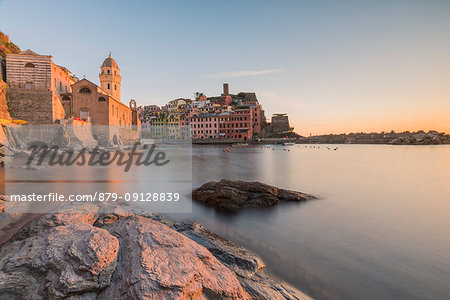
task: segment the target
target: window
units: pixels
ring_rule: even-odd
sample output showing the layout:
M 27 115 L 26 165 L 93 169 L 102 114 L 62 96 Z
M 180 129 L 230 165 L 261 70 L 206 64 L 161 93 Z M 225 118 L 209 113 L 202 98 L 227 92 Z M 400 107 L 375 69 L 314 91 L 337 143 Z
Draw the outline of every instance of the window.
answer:
M 117 90 L 117 85 L 115 83 L 115 90 Z
M 33 82 L 26 82 L 25 87 L 27 89 L 33 89 Z
M 108 68 L 107 73 L 108 74 L 110 74 L 110 70 Z
M 115 69 L 114 71 L 114 75 L 117 75 L 117 73 Z
M 26 63 L 25 66 L 27 68 L 34 68 L 35 67 L 33 63 Z
M 107 84 L 107 88 L 109 91 L 110 87 L 110 83 Z
M 62 91 L 62 82 L 59 82 L 59 90 Z
M 99 97 L 98 100 L 98 102 L 106 102 L 106 99 L 103 97 Z
M 81 90 L 80 88 L 79 93 L 90 94 L 91 94 L 91 90 L 89 88 L 85 87 L 81 88 Z

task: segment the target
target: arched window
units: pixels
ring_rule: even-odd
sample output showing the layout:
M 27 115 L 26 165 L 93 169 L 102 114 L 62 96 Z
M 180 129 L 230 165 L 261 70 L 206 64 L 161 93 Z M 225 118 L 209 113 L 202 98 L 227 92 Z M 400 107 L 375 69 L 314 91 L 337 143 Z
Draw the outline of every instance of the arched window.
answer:
M 110 83 L 107 84 L 107 88 L 109 91 L 110 87 Z
M 25 66 L 27 68 L 33 68 L 36 66 L 32 63 L 26 63 Z
M 107 100 L 103 97 L 99 97 L 98 100 L 100 102 L 104 102 Z
M 117 90 L 117 85 L 115 83 L 115 90 Z
M 110 70 L 108 68 L 107 73 L 108 74 L 110 74 Z
M 80 93 L 91 94 L 91 90 L 89 88 L 85 87 L 84 87 L 80 89 L 79 92 Z
M 63 96 L 62 100 L 66 100 L 64 101 L 70 100 L 70 97 L 66 95 L 64 96 Z

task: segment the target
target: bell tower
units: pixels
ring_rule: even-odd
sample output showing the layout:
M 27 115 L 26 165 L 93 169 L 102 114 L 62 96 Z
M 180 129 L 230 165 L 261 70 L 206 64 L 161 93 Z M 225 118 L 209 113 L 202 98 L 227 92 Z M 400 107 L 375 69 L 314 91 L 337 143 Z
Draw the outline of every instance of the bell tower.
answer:
M 101 71 L 99 75 L 100 83 L 101 88 L 112 96 L 119 101 L 121 101 L 121 79 L 120 70 L 116 61 L 112 58 L 110 53 L 108 58 L 105 59 L 101 67 Z

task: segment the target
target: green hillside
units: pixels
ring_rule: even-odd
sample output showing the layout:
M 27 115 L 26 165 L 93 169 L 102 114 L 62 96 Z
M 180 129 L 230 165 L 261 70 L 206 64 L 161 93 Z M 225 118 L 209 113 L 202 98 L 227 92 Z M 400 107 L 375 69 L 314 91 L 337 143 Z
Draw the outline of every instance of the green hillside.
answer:
M 10 42 L 9 41 L 8 37 L 2 32 L 0 30 L 0 56 L 2 57 L 6 57 L 7 54 L 12 53 L 16 54 L 21 52 L 20 48 L 16 45 L 14 43 Z

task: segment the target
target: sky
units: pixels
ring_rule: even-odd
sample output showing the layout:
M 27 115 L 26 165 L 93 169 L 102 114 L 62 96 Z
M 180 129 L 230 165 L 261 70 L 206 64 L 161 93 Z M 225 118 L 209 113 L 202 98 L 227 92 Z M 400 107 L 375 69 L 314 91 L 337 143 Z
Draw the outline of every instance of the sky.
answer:
M 269 119 L 273 113 L 287 113 L 296 132 L 303 135 L 331 133 L 432 130 L 450 132 L 450 1 L 360 0 L 356 1 L 248 0 L 233 1 L 195 0 L 126 1 L 0 0 L 0 30 L 10 35 L 12 41 L 24 50 L 29 48 L 40 54 L 52 55 L 55 62 L 68 68 L 77 76 L 98 83 L 99 67 L 110 52 L 120 66 L 122 78 L 122 101 L 128 103 L 129 99 L 136 99 L 138 105 L 156 104 L 162 105 L 178 97 L 193 98 L 196 91 L 212 96 L 220 95 L 224 81 L 230 84 L 230 92 L 255 92 Z

